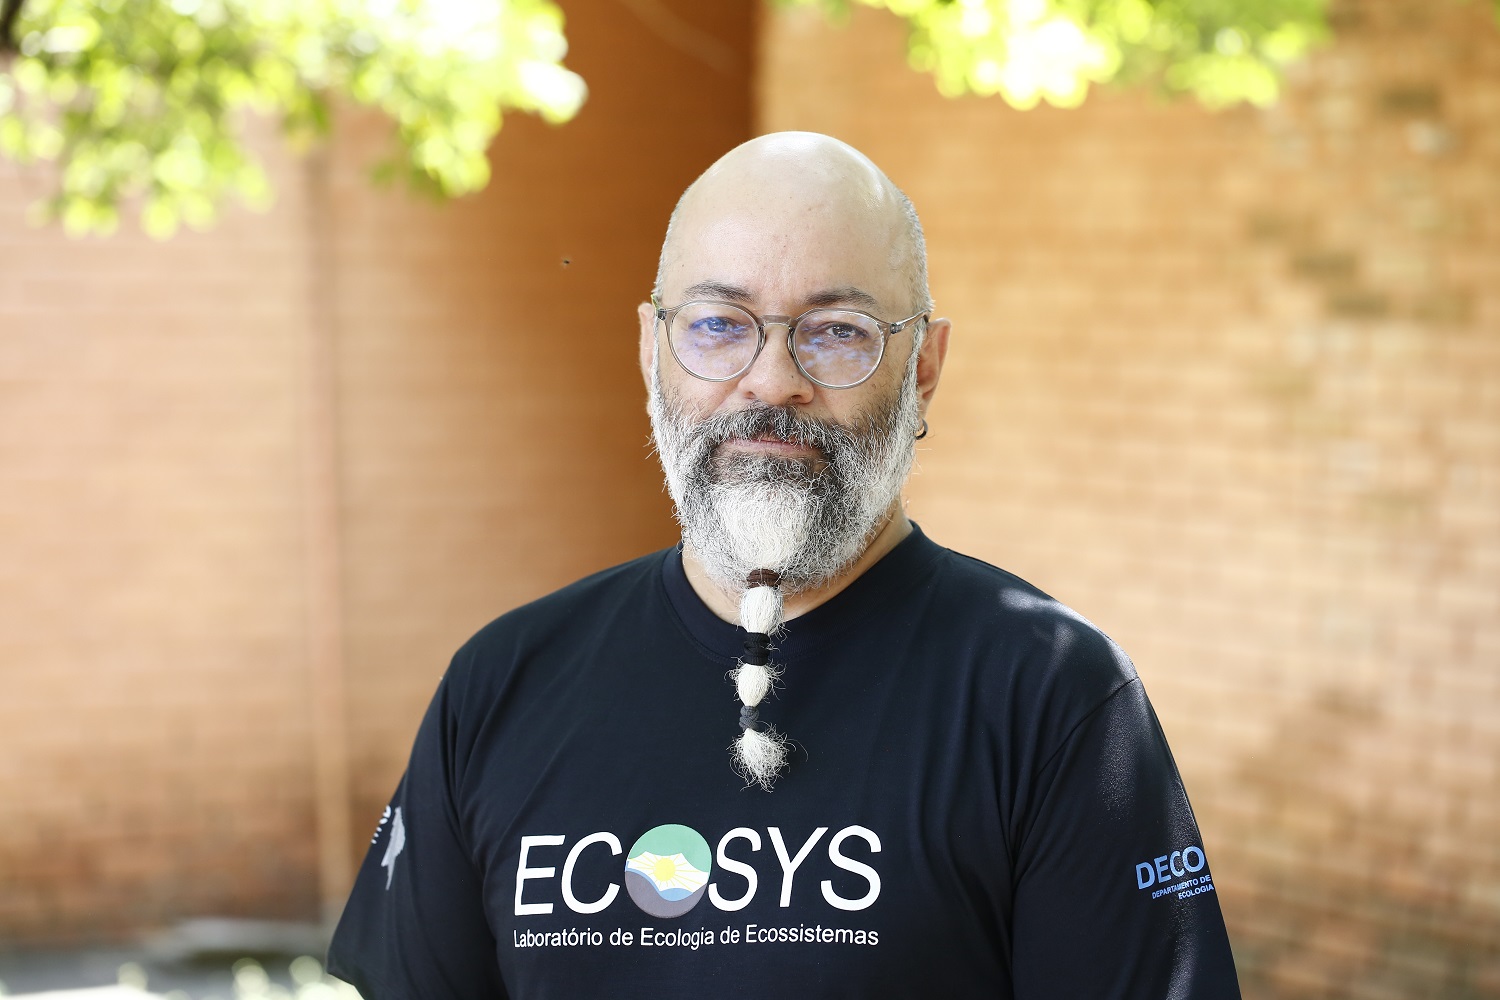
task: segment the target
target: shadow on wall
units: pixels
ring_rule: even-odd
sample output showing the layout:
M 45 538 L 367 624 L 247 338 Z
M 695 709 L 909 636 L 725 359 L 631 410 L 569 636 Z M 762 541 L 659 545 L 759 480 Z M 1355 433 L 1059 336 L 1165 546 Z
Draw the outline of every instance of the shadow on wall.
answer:
M 1444 832 L 1473 827 L 1460 816 L 1442 814 L 1446 796 L 1433 795 L 1434 809 L 1420 810 L 1401 798 L 1412 782 L 1393 782 L 1379 760 L 1370 760 L 1391 738 L 1393 722 L 1373 696 L 1327 687 L 1283 718 L 1267 750 L 1240 761 L 1236 783 L 1252 801 L 1249 807 L 1265 817 L 1253 842 L 1224 845 L 1239 884 L 1229 918 L 1250 933 L 1232 934 L 1243 988 L 1246 997 L 1310 998 L 1342 997 L 1465 1000 L 1500 996 L 1500 925 L 1494 900 L 1483 898 L 1487 889 L 1466 867 L 1464 844 L 1450 843 Z

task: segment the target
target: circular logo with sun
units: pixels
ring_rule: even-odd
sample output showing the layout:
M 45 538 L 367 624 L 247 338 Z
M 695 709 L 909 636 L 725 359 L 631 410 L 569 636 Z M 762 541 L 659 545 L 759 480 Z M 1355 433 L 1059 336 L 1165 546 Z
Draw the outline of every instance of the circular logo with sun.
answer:
M 712 868 L 711 851 L 705 839 L 692 828 L 677 824 L 665 824 L 649 830 L 636 841 L 627 853 L 625 881 L 629 895 L 639 908 L 653 917 L 666 918 L 681 916 L 691 910 L 705 893 Z

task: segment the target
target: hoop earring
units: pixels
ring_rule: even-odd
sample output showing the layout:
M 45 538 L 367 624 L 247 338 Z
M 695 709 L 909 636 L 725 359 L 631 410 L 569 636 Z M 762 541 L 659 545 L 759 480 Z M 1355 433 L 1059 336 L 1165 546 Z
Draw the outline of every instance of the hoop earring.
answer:
M 921 428 L 919 432 L 915 437 L 915 440 L 922 440 L 928 435 L 929 429 L 928 422 L 923 418 L 921 424 Z

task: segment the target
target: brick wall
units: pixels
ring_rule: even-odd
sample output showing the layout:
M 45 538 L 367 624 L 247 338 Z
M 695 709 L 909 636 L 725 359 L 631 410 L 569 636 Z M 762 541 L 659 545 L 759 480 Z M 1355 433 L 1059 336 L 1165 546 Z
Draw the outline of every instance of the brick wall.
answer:
M 166 909 L 254 910 L 281 916 L 306 907 L 310 813 L 302 762 L 308 752 L 301 647 L 296 376 L 307 321 L 298 175 L 278 161 L 281 208 L 262 219 L 233 211 L 212 237 L 187 234 L 161 245 L 130 231 L 105 241 L 75 241 L 24 222 L 26 206 L 45 190 L 43 177 L 0 164 L 0 599 L 0 937 L 45 938 L 146 919 Z
M 570 65 L 588 78 L 592 97 L 577 120 L 559 130 L 512 116 L 493 151 L 495 179 L 484 195 L 441 206 L 371 187 L 364 172 L 387 139 L 377 121 L 347 114 L 321 167 L 295 161 L 262 136 L 280 199 L 266 216 L 231 209 L 216 230 L 157 244 L 126 228 L 112 239 L 76 241 L 24 222 L 26 207 L 47 190 L 47 176 L 0 161 L 0 745 L 0 946 L 120 936 L 197 914 L 316 918 L 318 893 L 313 627 L 342 631 L 352 852 L 360 852 L 400 771 L 420 714 L 453 649 L 488 618 L 581 574 L 668 542 L 671 522 L 644 445 L 647 427 L 634 366 L 635 304 L 647 294 L 661 229 L 676 193 L 715 155 L 749 135 L 748 63 L 750 4 L 569 2 Z M 317 493 L 316 363 L 318 343 L 332 348 L 333 490 Z M 318 610 L 313 566 L 343 565 L 335 607 Z M 308 506 L 333 503 L 332 563 Z
M 801 11 L 765 22 L 757 128 L 830 131 L 869 152 L 914 199 L 928 229 L 935 297 L 956 331 L 913 492 L 912 512 L 937 539 L 1015 570 L 1083 611 L 1132 652 L 1174 747 L 1203 827 L 1248 997 L 1467 997 L 1500 995 L 1500 355 L 1500 33 L 1488 5 L 1447 0 L 1362 0 L 1333 8 L 1338 41 L 1298 69 L 1278 107 L 1213 114 L 1139 93 L 1095 92 L 1081 110 L 1014 112 L 996 100 L 945 100 L 904 65 L 902 30 L 892 17 L 864 10 L 841 30 Z

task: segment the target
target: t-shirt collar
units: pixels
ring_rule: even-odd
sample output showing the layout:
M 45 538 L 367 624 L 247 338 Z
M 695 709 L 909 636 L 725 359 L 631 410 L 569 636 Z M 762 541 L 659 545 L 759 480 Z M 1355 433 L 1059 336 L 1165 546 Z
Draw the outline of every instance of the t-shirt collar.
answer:
M 776 659 L 786 663 L 814 653 L 823 645 L 871 615 L 892 612 L 890 605 L 927 578 L 942 551 L 914 522 L 911 533 L 837 595 L 812 610 L 785 623 L 784 631 L 773 637 Z M 685 576 L 680 545 L 666 551 L 660 576 L 669 602 L 687 633 L 711 655 L 732 661 L 742 653 L 745 633 L 737 626 L 718 617 L 699 597 Z

